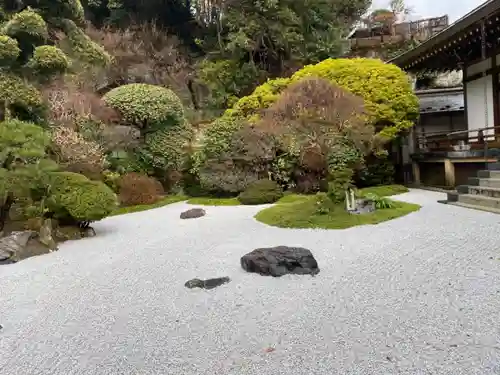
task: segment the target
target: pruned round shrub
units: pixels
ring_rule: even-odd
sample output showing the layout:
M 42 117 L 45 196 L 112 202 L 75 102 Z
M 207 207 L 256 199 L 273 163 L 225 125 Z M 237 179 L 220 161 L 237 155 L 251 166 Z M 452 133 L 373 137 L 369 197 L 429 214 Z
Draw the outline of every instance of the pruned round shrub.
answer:
M 164 193 L 161 183 L 157 180 L 144 174 L 132 172 L 133 173 L 128 173 L 120 177 L 117 182 L 119 194 L 119 200 L 122 205 L 127 206 L 146 204 L 152 204 L 158 201 Z
M 184 110 L 180 99 L 172 90 L 159 86 L 138 83 L 140 84 L 130 84 L 118 87 L 108 92 L 103 98 L 106 104 L 119 112 L 125 121 L 132 125 L 139 127 L 146 133 L 181 125 L 184 123 Z
M 43 45 L 35 48 L 33 55 L 28 64 L 29 67 L 34 70 L 38 73 L 42 75 L 51 75 L 64 72 L 68 69 L 69 65 L 69 61 L 67 57 L 64 52 L 55 46 Z
M 69 19 L 62 19 L 61 25 L 67 37 L 59 43 L 67 48 L 63 48 L 68 54 L 82 62 L 96 66 L 106 66 L 110 64 L 113 58 L 107 53 L 103 47 L 91 40 L 79 26 Z
M 139 156 L 143 164 L 162 180 L 169 185 L 175 184 L 176 181 L 172 181 L 171 177 L 175 174 L 179 173 L 183 170 L 189 159 L 189 149 L 190 143 L 193 137 L 193 132 L 190 124 L 186 121 L 181 125 L 175 126 L 149 134 L 145 138 L 145 145 L 140 149 Z
M 242 204 L 247 205 L 256 205 L 260 204 L 273 203 L 279 200 L 283 196 L 283 192 L 280 186 L 274 181 L 266 179 L 262 179 L 257 181 L 252 184 L 243 192 L 239 194 L 238 199 Z
M 8 66 L 15 62 L 19 55 L 21 51 L 16 40 L 6 35 L 0 35 L 0 65 L 4 66 Z
M 18 13 L 14 14 L 12 18 L 8 21 L 4 27 L 4 33 L 9 36 L 19 39 L 28 40 L 35 43 L 40 43 L 48 38 L 48 31 L 46 22 L 41 15 L 29 8 L 28 8 Z
M 107 186 L 103 183 L 98 181 L 92 181 L 82 175 L 70 172 L 57 172 L 47 175 L 48 192 L 47 207 L 54 217 L 64 223 L 86 223 L 102 219 L 110 214 L 117 206 L 117 199 L 115 193 Z

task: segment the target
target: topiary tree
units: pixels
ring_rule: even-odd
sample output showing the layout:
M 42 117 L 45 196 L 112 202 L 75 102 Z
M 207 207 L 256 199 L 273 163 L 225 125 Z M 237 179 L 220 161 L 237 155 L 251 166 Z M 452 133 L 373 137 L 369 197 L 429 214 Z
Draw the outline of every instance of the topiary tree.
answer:
M 55 76 L 67 72 L 76 58 L 86 60 L 85 56 L 90 55 L 94 56 L 93 62 L 98 60 L 103 63 L 111 59 L 101 47 L 90 41 L 78 25 L 84 25 L 84 17 L 83 8 L 79 0 L 19 0 L 17 1 L 1 1 L 0 6 L 4 16 L 0 23 L 0 66 L 4 69 L 0 70 L 0 103 L 4 118 L 10 116 L 17 118 L 39 122 L 44 119 L 44 106 L 40 92 L 35 88 L 37 81 L 45 82 Z M 66 36 L 65 51 L 54 45 L 53 35 Z
M 178 96 L 172 90 L 159 86 L 138 83 L 140 84 L 130 84 L 118 87 L 108 92 L 103 98 L 106 104 L 120 113 L 126 123 L 140 128 L 143 134 L 151 133 L 160 130 L 164 130 L 183 125 L 185 120 L 183 106 Z
M 107 186 L 103 183 L 98 181 L 92 181 L 80 174 L 69 172 L 55 172 L 49 174 L 46 179 L 48 192 L 47 206 L 51 216 L 58 219 L 61 224 L 72 224 L 76 223 L 82 226 L 87 226 L 90 222 L 102 219 L 110 214 L 117 206 L 117 198 L 115 193 Z

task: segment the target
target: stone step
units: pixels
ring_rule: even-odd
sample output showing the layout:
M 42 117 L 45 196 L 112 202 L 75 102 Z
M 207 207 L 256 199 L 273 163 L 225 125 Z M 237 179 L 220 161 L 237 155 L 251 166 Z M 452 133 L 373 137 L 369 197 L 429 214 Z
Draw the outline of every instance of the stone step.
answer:
M 488 170 L 479 170 L 477 176 L 480 178 L 500 178 L 500 171 Z
M 496 198 L 500 198 L 500 188 L 491 187 L 485 186 L 469 186 L 468 189 L 468 193 L 471 195 L 479 195 L 483 196 Z
M 497 214 L 500 214 L 500 209 L 483 206 L 480 206 L 468 204 L 460 202 L 447 202 L 447 204 L 461 207 L 471 209 L 489 212 Z
M 495 162 L 491 163 L 487 163 L 487 170 L 492 171 L 500 171 L 500 162 Z
M 475 186 L 479 186 L 495 188 L 500 188 L 500 178 L 479 178 L 477 179 L 478 185 Z
M 481 195 L 469 194 L 459 194 L 458 197 L 458 203 L 466 204 L 468 205 L 484 207 L 495 209 L 500 209 L 500 199 L 498 198 L 490 197 Z

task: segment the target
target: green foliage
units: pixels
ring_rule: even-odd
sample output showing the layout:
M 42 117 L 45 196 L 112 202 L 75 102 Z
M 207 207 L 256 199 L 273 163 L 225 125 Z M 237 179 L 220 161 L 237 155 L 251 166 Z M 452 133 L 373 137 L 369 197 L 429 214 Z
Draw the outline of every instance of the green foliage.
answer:
M 117 198 L 114 192 L 102 182 L 92 181 L 79 174 L 68 172 L 56 172 L 48 175 L 47 177 L 49 196 L 47 203 L 49 210 L 53 213 L 55 218 L 64 221 L 89 222 L 99 220 L 107 216 L 117 208 Z
M 106 104 L 119 112 L 125 121 L 132 125 L 139 127 L 143 132 L 147 133 L 176 126 L 183 125 L 185 120 L 183 106 L 178 96 L 171 90 L 163 87 L 146 84 L 128 84 L 114 89 L 108 92 L 103 98 Z
M 12 120 L 0 122 L 0 165 L 4 165 L 8 163 L 7 167 L 18 164 L 21 160 L 24 163 L 29 163 L 45 156 L 46 149 L 50 143 L 50 136 L 40 127 L 34 124 L 13 119 Z
M 195 174 L 199 173 L 201 166 L 208 160 L 216 158 L 230 149 L 232 136 L 246 124 L 243 120 L 236 118 L 236 119 L 229 116 L 224 116 L 214 121 L 203 133 L 202 140 L 203 146 L 195 151 L 192 157 L 192 164 L 191 172 Z
M 81 62 L 89 64 L 92 66 L 105 66 L 109 65 L 113 58 L 99 45 L 90 39 L 81 28 L 76 25 L 72 20 L 65 19 L 61 21 L 61 26 L 67 37 L 66 43 L 63 43 L 66 47 L 68 55 Z
M 262 73 L 255 64 L 246 62 L 242 63 L 236 60 L 220 60 L 212 61 L 204 59 L 197 69 L 197 75 L 199 82 L 206 87 L 210 94 L 208 106 L 218 108 L 226 108 L 231 106 L 242 96 L 252 91 L 256 82 L 259 82 Z
M 411 128 L 418 114 L 418 101 L 411 87 L 406 74 L 394 65 L 385 63 L 377 59 L 357 58 L 355 59 L 328 59 L 314 65 L 309 65 L 298 71 L 289 79 L 280 79 L 268 82 L 255 89 L 252 94 L 239 100 L 231 110 L 226 111 L 223 117 L 244 117 L 248 118 L 259 114 L 262 109 L 267 108 L 277 100 L 280 91 L 291 83 L 313 76 L 324 78 L 354 94 L 363 98 L 369 117 L 369 122 L 374 125 L 384 125 L 380 135 L 388 139 L 392 139 L 397 136 L 399 132 Z
M 358 95 L 364 99 L 366 108 L 374 125 L 385 125 L 380 134 L 386 138 L 393 139 L 402 131 L 411 128 L 418 115 L 418 100 L 411 87 L 408 78 L 404 72 L 393 64 L 387 64 L 377 59 L 328 59 L 318 64 L 305 67 L 292 76 L 292 80 L 297 80 L 308 76 L 315 75 L 328 79 L 356 95 Z
M 44 193 L 43 178 L 46 173 L 54 171 L 58 168 L 55 162 L 45 159 L 47 148 L 50 142 L 50 136 L 40 127 L 31 123 L 27 123 L 17 120 L 0 122 L 0 166 L 0 206 L 9 192 L 15 201 L 19 218 L 32 217 L 36 212 L 43 212 L 43 203 L 36 203 L 43 201 Z
M 394 180 L 395 169 L 393 163 L 386 157 L 381 157 L 371 156 L 367 158 L 364 167 L 357 171 L 355 178 L 356 184 L 359 187 L 386 185 L 392 184 Z
M 22 43 L 27 42 L 35 44 L 43 43 L 48 37 L 48 30 L 47 25 L 43 17 L 32 9 L 29 8 L 13 15 L 11 19 L 7 22 L 3 28 L 3 33 L 17 39 Z
M 381 197 L 375 194 L 371 193 L 364 195 L 364 198 L 368 199 L 374 203 L 376 209 L 387 209 L 394 208 L 395 204 L 394 201 L 393 201 L 386 197 Z
M 332 211 L 333 205 L 333 203 L 327 193 L 323 192 L 318 192 L 316 195 L 316 200 L 315 204 L 316 208 L 316 212 L 315 210 L 316 215 L 324 215 L 328 214 Z
M 84 11 L 83 7 L 80 0 L 23 0 L 24 3 L 33 7 L 41 10 L 44 15 L 49 16 L 61 18 L 66 18 L 74 21 L 79 24 L 83 25 L 85 20 Z
M 327 229 L 343 229 L 361 225 L 376 224 L 403 216 L 420 209 L 420 205 L 400 202 L 395 202 L 392 208 L 376 210 L 372 213 L 356 215 L 351 214 L 345 210 L 344 204 L 336 204 L 325 202 L 330 207 L 324 212 L 318 212 L 318 197 L 315 195 L 304 198 L 293 203 L 277 204 L 261 211 L 255 215 L 256 220 L 269 225 L 284 228 L 304 228 Z M 324 200 L 324 196 L 320 199 Z
M 373 194 L 382 197 L 388 196 L 405 193 L 409 191 L 409 189 L 402 185 L 383 185 L 381 186 L 376 186 L 364 188 L 358 191 L 358 195 L 362 197 L 366 196 L 368 194 Z
M 17 76 L 0 72 L 0 102 L 6 103 L 12 117 L 24 120 L 30 120 L 36 122 L 42 121 L 45 116 L 46 108 L 40 93 L 34 86 Z
M 239 200 L 236 198 L 227 198 L 207 197 L 194 197 L 196 198 L 192 198 L 187 201 L 188 204 L 196 205 L 215 206 L 236 206 L 241 204 Z
M 193 135 L 191 127 L 186 121 L 180 125 L 175 126 L 146 135 L 145 144 L 140 153 L 140 156 L 145 166 L 149 167 L 154 171 L 166 173 L 169 171 L 179 171 L 183 170 L 189 158 L 188 152 L 188 147 Z
M 28 66 L 41 76 L 51 75 L 65 72 L 69 66 L 69 62 L 67 57 L 64 52 L 55 46 L 43 45 L 35 48 L 34 52 L 32 57 L 28 63 Z
M 331 170 L 329 174 L 328 191 L 328 195 L 331 201 L 335 203 L 340 203 L 345 201 L 345 193 L 348 188 L 351 187 L 352 183 L 353 170 L 349 168 L 338 168 Z
M 17 60 L 21 51 L 16 40 L 6 35 L 0 35 L 0 66 L 9 66 Z
M 242 204 L 247 205 L 256 205 L 260 204 L 273 203 L 279 200 L 283 196 L 283 192 L 280 186 L 274 181 L 267 179 L 262 179 L 250 184 L 246 190 L 239 194 L 238 199 Z

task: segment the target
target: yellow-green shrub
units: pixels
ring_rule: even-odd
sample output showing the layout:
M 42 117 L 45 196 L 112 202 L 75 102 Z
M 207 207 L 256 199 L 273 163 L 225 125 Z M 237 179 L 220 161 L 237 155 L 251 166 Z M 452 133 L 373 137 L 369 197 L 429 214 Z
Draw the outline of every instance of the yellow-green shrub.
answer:
M 38 73 L 42 75 L 50 75 L 58 73 L 63 73 L 68 69 L 69 65 L 69 61 L 64 52 L 55 46 L 43 45 L 35 48 L 34 52 L 32 57 L 28 63 L 28 66 L 33 69 Z
M 62 221 L 89 222 L 99 220 L 109 215 L 117 206 L 117 198 L 115 193 L 107 186 L 103 183 L 98 181 L 91 181 L 82 175 L 70 172 L 56 172 L 50 174 L 47 179 L 48 191 L 47 207 L 53 214 L 55 218 Z
M 16 40 L 6 35 L 0 35 L 0 65 L 4 66 L 8 66 L 12 64 L 18 57 L 20 53 L 20 49 Z
M 108 92 L 103 98 L 106 104 L 120 113 L 125 121 L 142 129 L 146 132 L 151 132 L 176 126 L 181 126 L 184 122 L 184 110 L 180 99 L 172 90 L 159 86 L 138 83 L 140 84 L 130 84 L 118 87 Z
M 289 79 L 281 79 L 271 80 L 256 88 L 252 94 L 239 100 L 232 109 L 226 111 L 223 117 L 244 117 L 252 119 L 258 116 L 261 110 L 267 108 L 276 101 L 281 91 L 291 83 L 313 76 L 324 78 L 354 94 L 363 98 L 370 122 L 374 125 L 380 124 L 386 127 L 380 132 L 388 138 L 393 138 L 401 131 L 409 128 L 413 125 L 413 121 L 418 115 L 418 101 L 404 72 L 395 65 L 385 63 L 377 59 L 357 58 L 355 59 L 328 59 L 314 65 L 309 65 L 298 71 Z
M 68 38 L 61 43 L 67 47 L 65 50 L 69 55 L 82 62 L 94 65 L 106 66 L 112 61 L 112 57 L 106 52 L 104 48 L 91 40 L 80 27 L 71 20 L 67 19 L 61 20 L 61 26 Z
M 313 76 L 325 79 L 358 96 L 363 98 L 368 122 L 372 125 L 384 125 L 379 134 L 387 139 L 392 139 L 400 132 L 413 126 L 413 120 L 418 116 L 418 101 L 404 72 L 394 65 L 385 63 L 377 59 L 358 58 L 354 59 L 328 59 L 314 65 L 309 65 L 298 71 L 290 78 L 280 78 L 271 80 L 256 88 L 253 93 L 240 99 L 205 131 L 202 147 L 193 155 L 194 161 L 193 172 L 197 172 L 207 159 L 228 150 L 231 137 L 245 122 L 256 124 L 261 117 L 263 111 L 275 103 L 283 90 L 291 84 Z
M 3 30 L 6 35 L 23 40 L 28 40 L 31 42 L 41 42 L 47 39 L 48 33 L 47 24 L 41 15 L 29 8 L 18 13 L 14 14 L 12 18 L 5 24 Z

